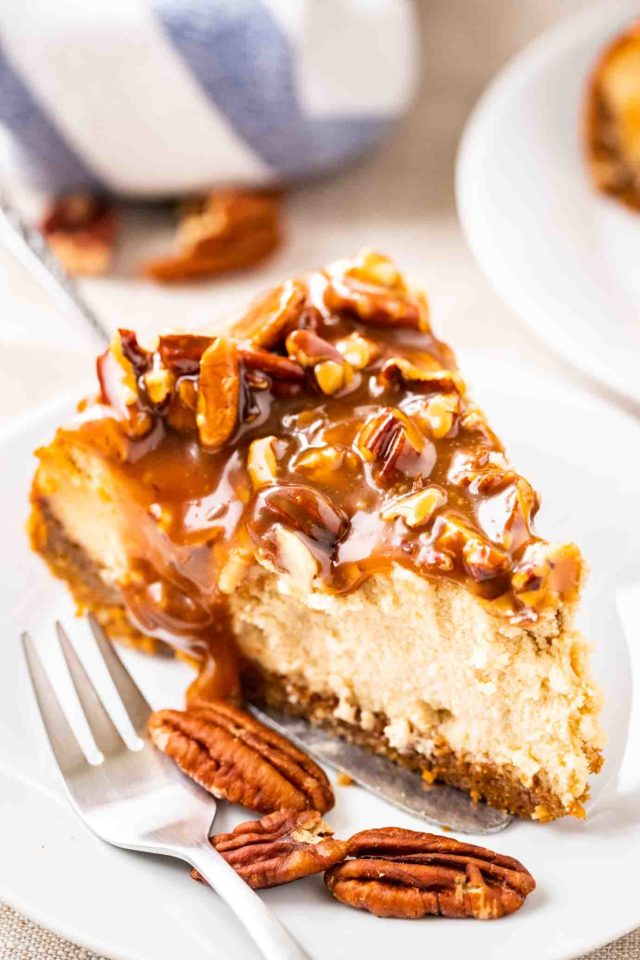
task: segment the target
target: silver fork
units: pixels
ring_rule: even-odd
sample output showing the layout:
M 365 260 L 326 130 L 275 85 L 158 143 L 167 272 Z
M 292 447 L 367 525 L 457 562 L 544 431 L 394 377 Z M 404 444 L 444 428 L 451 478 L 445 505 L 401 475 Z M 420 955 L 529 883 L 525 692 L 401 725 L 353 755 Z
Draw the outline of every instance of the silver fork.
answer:
M 216 800 L 181 774 L 170 760 L 157 752 L 146 737 L 146 724 L 151 708 L 123 664 L 120 657 L 92 615 L 89 620 L 99 650 L 141 744 L 139 750 L 129 747 L 118 731 L 61 624 L 56 622 L 56 631 L 66 664 L 96 745 L 103 757 L 101 764 L 89 764 L 64 713 L 31 637 L 24 632 L 22 640 L 29 673 L 44 726 L 73 807 L 91 830 L 103 840 L 118 847 L 176 857 L 194 866 L 239 918 L 267 960 L 306 960 L 310 959 L 266 905 L 211 846 L 208 837 L 216 810 Z

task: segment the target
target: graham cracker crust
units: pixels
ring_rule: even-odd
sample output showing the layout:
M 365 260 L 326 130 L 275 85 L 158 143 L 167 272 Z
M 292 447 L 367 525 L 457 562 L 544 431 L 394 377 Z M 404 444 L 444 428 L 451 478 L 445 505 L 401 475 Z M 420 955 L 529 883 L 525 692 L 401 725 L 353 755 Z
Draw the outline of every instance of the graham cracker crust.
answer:
M 444 740 L 437 744 L 432 755 L 428 757 L 416 752 L 401 752 L 390 745 L 383 732 L 389 721 L 384 714 L 377 714 L 366 730 L 357 723 L 350 723 L 336 717 L 337 697 L 330 695 L 320 695 L 295 678 L 265 672 L 258 663 L 245 661 L 242 666 L 242 686 L 245 697 L 252 703 L 270 705 L 308 721 L 403 766 L 421 773 L 427 783 L 440 781 L 468 792 L 474 799 L 483 800 L 499 809 L 525 818 L 547 821 L 569 814 L 584 817 L 582 803 L 587 800 L 588 790 L 568 810 L 564 807 L 544 776 L 536 775 L 529 786 L 523 784 L 516 769 L 510 766 L 475 762 L 455 753 Z M 69 540 L 62 526 L 49 509 L 45 498 L 34 497 L 29 532 L 33 549 L 43 557 L 53 574 L 66 582 L 81 612 L 88 609 L 93 612 L 109 636 L 151 653 L 170 653 L 168 646 L 144 635 L 129 622 L 118 589 L 105 584 L 98 569 L 83 548 Z M 595 748 L 584 745 L 591 772 L 596 773 L 602 765 L 602 755 Z

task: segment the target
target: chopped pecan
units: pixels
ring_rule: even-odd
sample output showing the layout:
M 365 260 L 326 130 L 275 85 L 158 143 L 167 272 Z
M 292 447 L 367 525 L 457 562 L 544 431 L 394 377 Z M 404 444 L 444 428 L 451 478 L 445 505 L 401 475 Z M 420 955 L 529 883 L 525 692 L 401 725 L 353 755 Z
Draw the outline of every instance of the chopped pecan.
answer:
M 291 469 L 302 474 L 317 483 L 334 484 L 340 476 L 349 475 L 353 477 L 357 476 L 362 468 L 361 462 L 358 456 L 346 446 L 326 444 L 322 446 L 311 446 L 299 452 L 291 463 Z
M 426 524 L 437 510 L 447 502 L 447 496 L 440 487 L 427 487 L 425 489 L 398 497 L 386 504 L 380 515 L 383 520 L 389 520 L 402 517 L 407 525 L 412 528 L 420 527 Z
M 535 887 L 535 881 L 529 872 L 519 861 L 484 848 L 450 838 L 398 828 L 391 827 L 363 831 L 349 840 L 349 859 L 329 869 L 325 875 L 325 883 L 336 898 L 347 905 L 370 912 L 377 916 L 416 919 L 431 915 L 455 918 L 496 919 L 517 911 Z
M 350 383 L 354 377 L 352 369 L 342 354 L 330 343 L 313 332 L 308 330 L 295 330 L 287 337 L 286 344 L 288 354 L 304 368 L 311 368 L 320 389 L 328 395 L 334 395 Z
M 214 450 L 224 445 L 233 433 L 238 419 L 238 409 L 240 393 L 240 372 L 237 346 L 229 337 L 218 337 L 205 351 L 201 360 L 196 419 L 200 440 L 204 447 Z
M 240 339 L 248 339 L 261 348 L 272 349 L 297 325 L 303 309 L 307 292 L 306 287 L 301 281 L 293 280 L 280 285 L 259 299 L 242 319 L 237 322 L 232 329 L 232 334 Z
M 357 332 L 355 332 L 336 342 L 336 347 L 345 359 L 355 371 L 364 369 L 376 360 L 380 352 L 379 347 L 374 343 Z
M 278 441 L 274 436 L 268 436 L 251 441 L 247 457 L 247 470 L 255 490 L 276 480 L 277 476 L 277 463 L 273 445 Z
M 511 562 L 508 554 L 488 541 L 481 533 L 454 512 L 450 512 L 436 518 L 433 531 L 435 545 L 454 559 L 460 560 L 464 568 L 475 581 L 479 583 L 497 578 L 508 571 Z
M 522 558 L 515 567 L 512 578 L 512 584 L 515 594 L 521 602 L 534 609 L 539 609 L 547 605 L 552 605 L 560 599 L 569 603 L 574 602 L 577 598 L 583 573 L 583 561 L 578 547 L 573 544 L 553 544 L 537 541 L 527 547 Z
M 503 453 L 495 450 L 489 451 L 485 450 L 478 453 L 459 452 L 452 459 L 448 474 L 448 480 L 457 486 L 468 488 L 471 493 L 475 495 L 496 493 L 515 482 L 518 476 L 509 466 Z
M 175 384 L 175 376 L 171 371 L 155 362 L 153 368 L 143 375 L 142 379 L 147 397 L 152 404 L 159 408 L 164 406 L 171 398 Z
M 332 312 L 353 314 L 364 323 L 381 326 L 410 327 L 423 330 L 429 330 L 428 307 L 424 297 L 409 291 L 394 263 L 382 255 L 369 251 L 365 251 L 353 262 L 338 261 L 327 272 L 327 284 L 324 293 L 325 306 Z
M 121 420 L 128 435 L 135 438 L 143 436 L 149 432 L 153 425 L 153 420 L 149 412 L 143 408 L 138 388 L 138 376 L 132 360 L 125 353 L 128 331 L 118 331 L 109 348 L 97 359 L 97 370 L 102 400 L 110 405 Z
M 173 395 L 166 414 L 167 422 L 176 429 L 182 432 L 197 431 L 196 416 L 198 393 L 196 381 L 190 378 L 183 377 L 178 379 Z
M 478 510 L 478 519 L 491 540 L 510 551 L 516 551 L 531 538 L 531 523 L 539 505 L 539 498 L 529 483 L 523 477 L 516 477 L 513 483 L 504 490 L 486 499 L 480 503 Z
M 110 268 L 116 237 L 116 219 L 114 209 L 105 199 L 87 194 L 76 194 L 55 199 L 41 221 L 40 229 L 52 250 L 71 274 L 79 276 L 97 276 L 106 274 Z
M 333 832 L 316 810 L 295 811 L 281 810 L 255 821 L 242 822 L 231 833 L 218 835 L 211 838 L 211 844 L 252 888 L 259 889 L 285 884 L 325 870 L 347 857 L 348 842 L 333 838 Z M 203 880 L 194 869 L 192 873 L 193 879 Z
M 456 392 L 462 396 L 465 391 L 465 384 L 459 373 L 455 370 L 435 369 L 424 369 L 401 357 L 393 357 L 384 362 L 379 374 L 379 381 L 385 385 L 399 384 L 403 386 L 407 386 L 412 390 L 444 393 L 451 392 Z
M 286 338 L 286 346 L 288 354 L 305 368 L 314 366 L 325 361 L 333 361 L 339 364 L 346 362 L 344 356 L 328 341 L 309 330 L 295 330 Z
M 199 372 L 200 362 L 205 351 L 213 342 L 215 337 L 190 333 L 182 333 L 164 334 L 159 337 L 158 352 L 164 365 L 178 376 L 187 375 L 195 375 Z
M 238 354 L 247 370 L 258 371 L 267 375 L 276 380 L 289 381 L 293 383 L 304 383 L 304 371 L 298 363 L 290 359 L 257 347 L 240 343 L 238 347 Z
M 222 701 L 195 701 L 186 711 L 164 710 L 153 713 L 148 722 L 149 734 L 155 746 L 173 759 L 181 770 L 213 795 L 264 813 L 269 813 L 286 808 L 292 810 L 314 809 L 324 813 L 334 805 L 334 797 L 326 775 L 315 762 L 287 740 L 237 707 Z
M 382 408 L 366 421 L 356 439 L 356 445 L 364 458 L 375 465 L 379 479 L 384 485 L 403 478 L 429 477 L 436 460 L 435 448 L 432 443 L 424 438 L 411 418 L 396 408 Z
M 428 435 L 435 439 L 440 439 L 448 435 L 451 431 L 461 410 L 461 398 L 456 392 L 447 394 L 437 394 L 427 399 L 420 399 L 421 406 L 418 411 L 409 406 L 406 408 L 420 424 Z
M 332 504 L 328 497 L 313 487 L 301 484 L 287 484 L 262 488 L 255 496 L 251 517 L 247 523 L 250 535 L 264 556 L 278 567 L 279 561 L 280 544 L 273 539 L 273 530 L 279 526 L 299 535 L 314 555 L 319 554 L 323 557 L 332 557 L 338 543 L 342 540 L 349 530 L 349 520 L 340 508 Z
M 148 277 L 161 282 L 177 282 L 211 276 L 254 265 L 270 253 L 280 244 L 280 205 L 278 195 L 255 191 L 223 190 L 212 192 L 205 197 L 184 205 L 177 233 L 177 252 L 173 255 L 154 259 L 143 265 L 143 271 Z

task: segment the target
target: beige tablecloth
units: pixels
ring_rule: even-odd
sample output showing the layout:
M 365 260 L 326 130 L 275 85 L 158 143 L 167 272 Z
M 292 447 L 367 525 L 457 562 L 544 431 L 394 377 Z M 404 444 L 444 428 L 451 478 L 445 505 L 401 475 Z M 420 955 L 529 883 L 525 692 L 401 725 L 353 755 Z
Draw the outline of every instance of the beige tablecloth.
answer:
M 44 929 L 35 925 L 6 906 L 0 905 L 0 960 L 108 960 L 92 952 L 75 946 Z M 582 960 L 640 960 L 640 929 L 628 936 L 591 953 Z
M 325 261 L 367 242 L 394 254 L 403 266 L 419 276 L 428 272 L 431 298 L 438 311 L 439 325 L 458 349 L 504 345 L 526 356 L 526 363 L 569 377 L 572 373 L 522 329 L 514 335 L 514 319 L 474 264 L 465 246 L 455 214 L 453 174 L 457 142 L 472 105 L 491 75 L 519 48 L 556 19 L 587 5 L 579 0 L 417 0 L 424 38 L 423 86 L 409 118 L 398 126 L 391 140 L 364 163 L 331 180 L 317 183 L 299 192 L 289 200 L 290 241 L 282 256 L 273 260 L 273 276 Z M 0 904 L 0 960 L 97 960 L 96 955 L 63 940 Z M 21 288 L 22 279 L 0 249 L 1 264 L 10 283 L 18 339 L 27 325 L 26 305 L 33 307 L 33 315 L 47 316 L 44 302 L 40 303 L 37 292 Z M 640 930 L 589 955 L 592 960 L 640 960 Z M 97 304 L 106 316 L 119 316 L 118 289 L 101 288 L 106 300 Z M 262 274 L 257 279 L 262 288 L 273 278 Z M 39 331 L 31 330 L 31 339 L 46 339 Z M 234 286 L 216 288 L 222 296 Z M 59 386 L 51 373 L 51 391 Z M 12 408 L 0 412 L 11 417 Z

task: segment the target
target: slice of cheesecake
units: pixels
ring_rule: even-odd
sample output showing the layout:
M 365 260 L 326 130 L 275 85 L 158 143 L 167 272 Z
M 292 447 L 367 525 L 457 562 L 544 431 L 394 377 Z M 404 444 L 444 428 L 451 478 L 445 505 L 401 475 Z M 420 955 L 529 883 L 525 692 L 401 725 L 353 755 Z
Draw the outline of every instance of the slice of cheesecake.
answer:
M 453 354 L 431 331 L 425 297 L 411 289 L 391 261 L 370 251 L 275 289 L 253 307 L 227 337 L 168 333 L 146 347 L 124 329 L 98 362 L 99 396 L 81 403 L 77 416 L 42 450 L 32 489 L 31 541 L 57 575 L 66 580 L 80 606 L 92 608 L 111 635 L 158 649 L 176 649 L 198 667 L 189 698 L 245 697 L 286 708 L 437 780 L 444 780 L 509 811 L 541 820 L 581 813 L 589 775 L 601 766 L 600 700 L 588 675 L 587 647 L 572 625 L 584 567 L 577 546 L 544 542 L 531 530 L 539 499 L 527 481 L 515 472 L 480 409 L 468 397 Z
M 602 191 L 616 197 L 630 207 L 640 210 L 640 20 L 609 44 L 599 59 L 591 75 L 587 93 L 586 118 L 586 133 L 588 160 L 595 185 Z

